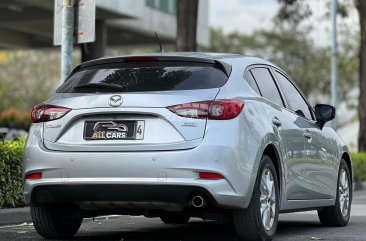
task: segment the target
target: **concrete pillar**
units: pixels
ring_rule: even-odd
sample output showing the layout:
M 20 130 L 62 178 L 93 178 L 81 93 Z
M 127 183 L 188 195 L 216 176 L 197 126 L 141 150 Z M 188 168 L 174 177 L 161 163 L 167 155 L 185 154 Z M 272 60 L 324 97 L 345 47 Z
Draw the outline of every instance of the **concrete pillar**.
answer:
M 95 31 L 95 42 L 81 44 L 81 61 L 83 62 L 103 57 L 105 55 L 105 51 L 107 44 L 107 26 L 105 20 L 96 20 Z

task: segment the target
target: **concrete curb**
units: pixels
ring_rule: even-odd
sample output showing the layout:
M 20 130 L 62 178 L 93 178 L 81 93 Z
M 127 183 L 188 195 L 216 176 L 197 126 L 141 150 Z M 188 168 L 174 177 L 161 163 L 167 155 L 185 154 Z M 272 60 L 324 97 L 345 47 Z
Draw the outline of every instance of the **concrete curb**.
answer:
M 26 222 L 31 222 L 31 218 L 30 211 L 29 207 L 25 207 L 23 208 L 16 208 L 0 209 L 0 226 L 3 225 L 18 224 Z

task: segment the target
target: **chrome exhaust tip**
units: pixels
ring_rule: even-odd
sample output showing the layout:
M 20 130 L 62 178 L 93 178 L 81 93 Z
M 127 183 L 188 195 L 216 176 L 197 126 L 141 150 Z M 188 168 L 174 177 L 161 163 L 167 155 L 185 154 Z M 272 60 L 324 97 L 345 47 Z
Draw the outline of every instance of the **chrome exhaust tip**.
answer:
M 193 207 L 198 208 L 204 207 L 206 205 L 206 201 L 205 200 L 202 196 L 198 195 L 196 197 L 195 195 L 192 199 L 192 203 Z

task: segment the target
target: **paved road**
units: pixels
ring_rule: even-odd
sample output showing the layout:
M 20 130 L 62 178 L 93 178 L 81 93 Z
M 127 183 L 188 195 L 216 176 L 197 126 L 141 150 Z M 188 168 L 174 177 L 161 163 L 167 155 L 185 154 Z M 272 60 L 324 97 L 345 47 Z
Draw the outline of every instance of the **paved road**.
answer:
M 213 222 L 204 222 L 199 219 L 192 219 L 188 225 L 168 225 L 164 224 L 158 219 L 149 219 L 141 217 L 116 216 L 107 218 L 100 218 L 94 221 L 90 219 L 84 221 L 78 234 L 73 240 L 88 240 L 145 241 L 232 241 L 236 241 L 232 228 Z M 275 240 L 287 241 L 324 240 L 335 240 L 344 241 L 353 240 L 366 241 L 366 191 L 356 193 L 352 210 L 352 216 L 348 226 L 341 228 L 325 228 L 321 226 L 315 212 L 307 212 L 292 214 L 284 214 L 280 216 L 280 221 L 278 231 Z M 23 240 L 30 240 L 39 241 L 43 239 L 38 236 L 30 223 L 16 226 L 0 226 L 0 241 L 10 240 L 14 241 Z

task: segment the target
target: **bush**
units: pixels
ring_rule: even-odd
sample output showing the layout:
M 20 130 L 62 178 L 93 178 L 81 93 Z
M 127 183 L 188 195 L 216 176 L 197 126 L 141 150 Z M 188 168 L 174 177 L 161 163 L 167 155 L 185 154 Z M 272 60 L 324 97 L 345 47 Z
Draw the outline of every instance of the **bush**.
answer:
M 357 182 L 366 181 L 366 153 L 355 153 L 353 154 L 352 155 L 352 161 L 353 165 L 354 177 L 355 182 Z
M 24 205 L 22 185 L 22 158 L 24 147 L 26 137 L 20 138 L 22 139 L 11 141 L 0 141 L 0 208 L 25 206 Z

